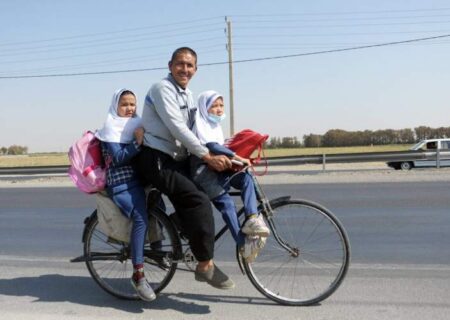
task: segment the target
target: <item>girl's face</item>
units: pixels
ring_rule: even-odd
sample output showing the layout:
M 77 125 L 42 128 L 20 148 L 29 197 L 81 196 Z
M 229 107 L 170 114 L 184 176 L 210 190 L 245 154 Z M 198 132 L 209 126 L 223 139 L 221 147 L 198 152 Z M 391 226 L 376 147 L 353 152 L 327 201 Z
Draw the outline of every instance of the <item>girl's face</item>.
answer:
M 213 114 L 217 116 L 222 116 L 224 112 L 224 106 L 223 99 L 219 97 L 219 98 L 216 99 L 212 105 L 208 110 L 209 115 L 210 114 Z
M 126 94 L 121 96 L 119 100 L 117 112 L 120 117 L 133 117 L 136 111 L 136 99 L 134 95 L 130 94 Z

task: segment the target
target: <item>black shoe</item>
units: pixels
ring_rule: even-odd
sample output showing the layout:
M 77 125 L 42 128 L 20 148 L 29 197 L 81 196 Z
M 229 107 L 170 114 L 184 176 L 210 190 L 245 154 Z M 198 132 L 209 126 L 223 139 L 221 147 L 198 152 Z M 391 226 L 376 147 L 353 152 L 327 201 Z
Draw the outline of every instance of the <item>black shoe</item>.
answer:
M 215 265 L 211 266 L 206 272 L 199 272 L 197 269 L 195 272 L 195 280 L 202 282 L 206 282 L 212 286 L 219 289 L 231 289 L 235 287 L 235 285 L 233 281 Z

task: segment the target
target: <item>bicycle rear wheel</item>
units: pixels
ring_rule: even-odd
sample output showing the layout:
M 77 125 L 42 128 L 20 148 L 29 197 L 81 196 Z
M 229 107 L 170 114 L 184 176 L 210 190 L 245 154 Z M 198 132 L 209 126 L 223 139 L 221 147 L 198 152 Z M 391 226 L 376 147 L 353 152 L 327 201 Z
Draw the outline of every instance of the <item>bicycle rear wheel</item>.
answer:
M 112 239 L 102 231 L 99 227 L 96 211 L 93 212 L 85 228 L 84 235 L 84 255 L 87 267 L 92 277 L 101 288 L 112 295 L 122 299 L 134 300 L 138 300 L 139 298 L 130 282 L 133 271 L 133 267 L 130 255 L 130 248 L 129 244 Z M 177 268 L 177 260 L 180 255 L 181 246 L 179 237 L 168 218 L 162 211 L 158 210 L 151 213 L 161 228 L 161 242 L 149 243 L 145 243 L 144 254 L 145 261 L 144 266 L 145 276 L 155 292 L 158 293 L 165 288 L 172 278 Z
M 252 263 L 243 262 L 246 273 L 253 285 L 264 295 L 280 304 L 301 306 L 314 304 L 327 298 L 339 287 L 347 272 L 350 259 L 350 248 L 348 238 L 344 229 L 341 224 L 331 212 L 317 204 L 304 200 L 285 200 L 272 203 L 273 215 L 266 221 L 271 230 L 271 234 L 267 239 L 266 245 L 260 252 L 256 260 Z

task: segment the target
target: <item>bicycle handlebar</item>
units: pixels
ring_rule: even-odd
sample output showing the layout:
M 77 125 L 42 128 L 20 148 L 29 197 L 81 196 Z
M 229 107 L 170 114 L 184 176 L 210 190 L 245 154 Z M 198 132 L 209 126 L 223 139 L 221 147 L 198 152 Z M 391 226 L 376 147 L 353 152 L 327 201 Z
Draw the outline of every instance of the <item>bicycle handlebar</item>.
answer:
M 247 166 L 245 163 L 238 160 L 233 159 L 231 160 L 232 164 L 233 164 L 243 167 Z

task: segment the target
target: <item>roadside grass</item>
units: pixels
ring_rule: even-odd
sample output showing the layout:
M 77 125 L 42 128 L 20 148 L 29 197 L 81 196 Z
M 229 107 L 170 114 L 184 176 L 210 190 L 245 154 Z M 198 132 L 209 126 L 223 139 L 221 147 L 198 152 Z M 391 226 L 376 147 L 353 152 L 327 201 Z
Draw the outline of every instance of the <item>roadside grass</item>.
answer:
M 34 153 L 36 154 L 22 155 L 4 155 L 0 156 L 0 167 L 20 167 L 41 166 L 45 166 L 68 165 L 69 163 L 67 153 Z
M 398 151 L 403 151 L 408 149 L 411 145 L 387 145 L 383 146 L 369 146 L 347 147 L 321 148 L 306 148 L 284 149 L 265 149 L 264 152 L 266 157 L 298 156 L 309 155 L 326 154 L 349 153 L 383 152 Z M 69 163 L 67 153 L 35 153 L 27 155 L 0 155 L 0 167 L 18 167 L 41 166 L 68 165 Z
M 264 152 L 267 157 L 297 156 L 310 155 L 335 154 L 356 153 L 381 152 L 403 151 L 408 150 L 411 145 L 394 145 L 372 146 L 366 146 L 344 147 L 334 147 L 312 148 L 278 149 L 265 149 Z

